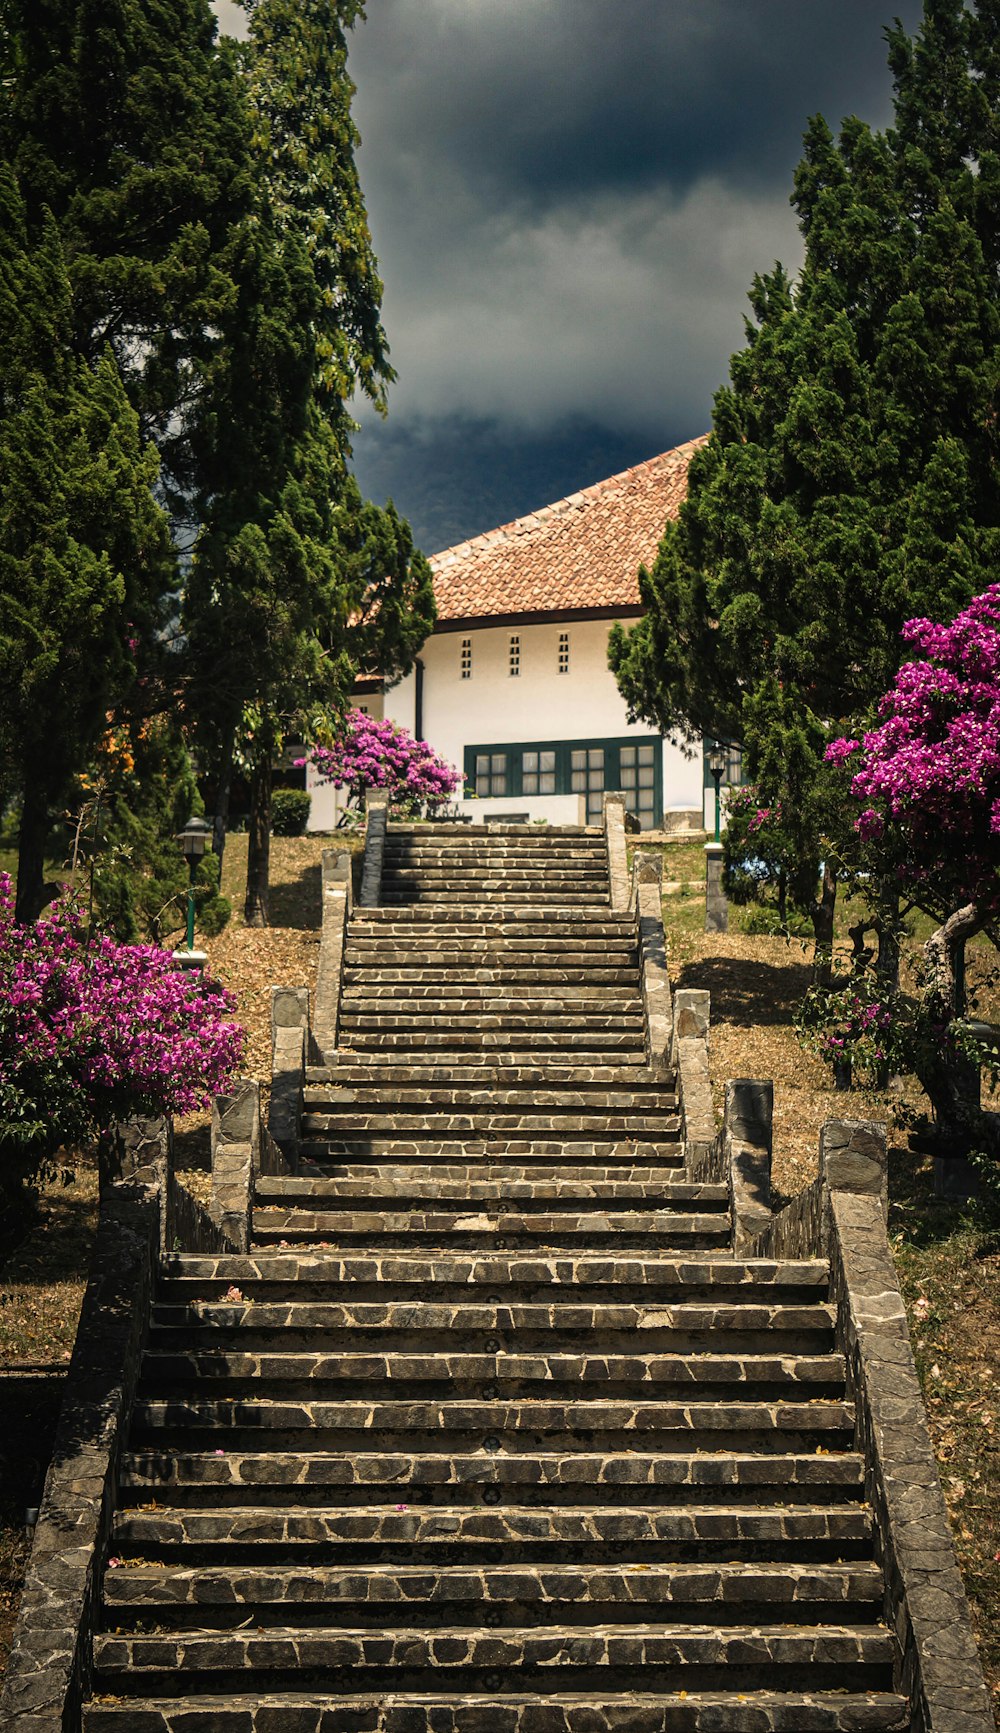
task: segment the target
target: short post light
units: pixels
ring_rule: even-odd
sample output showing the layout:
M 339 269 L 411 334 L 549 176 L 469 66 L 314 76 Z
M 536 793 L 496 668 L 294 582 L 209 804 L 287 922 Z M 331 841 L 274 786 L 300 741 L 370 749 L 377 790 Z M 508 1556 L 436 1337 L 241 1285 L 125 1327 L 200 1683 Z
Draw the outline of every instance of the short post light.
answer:
M 175 838 L 188 864 L 189 876 L 186 921 L 186 944 L 184 948 L 178 947 L 173 953 L 174 961 L 185 967 L 202 968 L 207 961 L 207 953 L 194 950 L 195 916 L 195 897 L 194 884 L 199 860 L 205 855 L 212 833 L 212 827 L 202 818 L 192 815 L 182 830 Z
M 715 815 L 714 840 L 706 843 L 706 893 L 705 932 L 724 932 L 728 930 L 728 906 L 723 887 L 723 851 L 721 841 L 721 781 L 727 765 L 727 751 L 716 742 L 707 753 L 706 760 L 714 784 L 715 796 Z
M 721 782 L 727 763 L 727 753 L 721 745 L 715 744 L 708 753 L 707 758 L 708 767 L 713 780 L 715 793 L 715 817 L 714 840 L 717 844 L 721 838 Z

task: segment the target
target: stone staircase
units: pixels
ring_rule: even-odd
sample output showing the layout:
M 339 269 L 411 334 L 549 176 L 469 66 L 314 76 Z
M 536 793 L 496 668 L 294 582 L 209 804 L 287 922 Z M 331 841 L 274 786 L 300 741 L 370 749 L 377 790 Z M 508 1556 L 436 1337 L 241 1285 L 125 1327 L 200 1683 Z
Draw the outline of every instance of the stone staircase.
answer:
M 886 1733 L 911 1727 L 907 1701 L 893 1687 L 896 1640 L 882 1621 L 883 1587 L 824 1261 L 737 1258 L 732 1252 L 727 1187 L 685 1175 L 675 1094 L 647 1068 L 635 918 L 612 912 L 604 837 L 593 830 L 424 827 L 387 832 L 380 906 L 353 912 L 344 959 L 340 1047 L 308 1075 L 301 1172 L 258 1180 L 250 1255 L 171 1255 L 161 1273 L 122 1472 L 84 1726 L 88 1733 L 752 1733 Z

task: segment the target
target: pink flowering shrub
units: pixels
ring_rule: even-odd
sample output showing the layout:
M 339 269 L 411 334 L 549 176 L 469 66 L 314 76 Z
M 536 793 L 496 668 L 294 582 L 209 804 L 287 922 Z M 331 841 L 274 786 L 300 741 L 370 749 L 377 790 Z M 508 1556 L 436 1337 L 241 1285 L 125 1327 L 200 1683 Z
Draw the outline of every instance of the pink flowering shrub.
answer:
M 348 711 L 340 740 L 334 747 L 315 747 L 309 756 L 322 781 L 349 788 L 352 802 L 360 806 L 364 793 L 371 788 L 389 788 L 392 804 L 398 810 L 414 812 L 424 807 L 432 812 L 450 800 L 461 780 L 460 773 L 435 753 L 425 742 L 415 740 L 407 731 L 388 720 L 379 721 L 358 710 Z
M 219 986 L 197 981 L 174 967 L 168 953 L 156 947 L 126 945 L 96 934 L 88 938 L 83 913 L 68 897 L 51 906 L 34 925 L 14 921 L 14 901 L 9 875 L 0 874 L 0 1170 L 11 1165 L 29 1173 L 63 1144 L 92 1142 L 115 1122 L 134 1114 L 163 1115 L 191 1112 L 224 1086 L 241 1060 L 245 1032 L 225 1015 L 234 1008 L 234 998 Z
M 924 655 L 900 668 L 894 685 L 879 705 L 879 724 L 860 739 L 837 739 L 826 750 L 827 763 L 852 771 L 851 789 L 861 808 L 853 824 L 860 841 L 895 857 L 897 878 L 917 895 L 937 885 L 939 898 L 955 903 L 971 900 L 1000 907 L 1000 583 L 980 594 L 947 626 L 916 618 L 903 627 L 903 638 Z

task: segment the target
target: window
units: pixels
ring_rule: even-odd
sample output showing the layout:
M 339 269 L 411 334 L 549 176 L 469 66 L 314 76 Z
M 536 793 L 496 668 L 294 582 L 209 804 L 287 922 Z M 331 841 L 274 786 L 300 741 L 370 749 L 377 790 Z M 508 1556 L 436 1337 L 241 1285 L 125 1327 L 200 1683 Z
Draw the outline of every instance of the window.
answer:
M 463 680 L 470 679 L 472 674 L 472 642 L 470 638 L 462 638 L 460 649 L 460 675 Z
M 509 647 L 509 676 L 518 677 L 520 673 L 520 656 L 521 652 L 520 641 L 520 636 L 515 634 L 510 636 Z
M 556 792 L 556 754 L 554 749 L 531 749 L 521 753 L 522 794 L 548 794 Z
M 558 639 L 558 651 L 557 670 L 559 674 L 569 674 L 569 632 L 560 632 Z
M 652 828 L 655 808 L 656 778 L 655 747 L 654 743 L 646 743 L 620 747 L 620 773 L 626 808 L 638 818 L 642 828 Z
M 658 736 L 473 745 L 465 748 L 464 767 L 466 780 L 481 798 L 496 794 L 515 801 L 548 795 L 582 794 L 586 823 L 598 826 L 602 820 L 603 796 L 606 789 L 622 789 L 628 810 L 635 814 L 642 829 L 656 828 L 662 818 L 661 749 Z
M 603 808 L 603 793 L 606 786 L 605 777 L 605 751 L 603 747 L 571 749 L 570 759 L 571 769 L 571 791 L 586 794 L 586 823 L 591 824 L 599 822 Z
M 508 792 L 507 755 L 505 750 L 495 752 L 477 753 L 475 757 L 475 787 L 477 796 L 482 798 L 493 795 L 505 796 Z

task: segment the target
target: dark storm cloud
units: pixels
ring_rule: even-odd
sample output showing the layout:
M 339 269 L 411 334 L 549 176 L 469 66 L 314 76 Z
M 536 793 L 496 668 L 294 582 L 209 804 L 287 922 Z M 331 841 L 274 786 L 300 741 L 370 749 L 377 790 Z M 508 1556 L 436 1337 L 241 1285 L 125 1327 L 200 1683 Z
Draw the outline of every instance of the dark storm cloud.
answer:
M 361 105 L 369 138 L 392 136 L 400 149 L 455 164 L 484 197 L 540 205 L 591 192 L 667 185 L 680 194 L 708 176 L 742 187 L 788 180 L 808 114 L 820 108 L 835 125 L 850 111 L 881 121 L 889 112 L 882 29 L 893 13 L 875 0 L 839 0 L 821 5 L 804 0 L 500 0 L 372 0 L 367 23 L 357 30 L 353 62 L 361 83 Z M 913 23 L 920 7 L 912 0 L 897 9 Z
M 788 200 L 806 120 L 821 111 L 835 128 L 848 112 L 884 126 L 892 112 L 882 28 L 898 10 L 908 30 L 919 21 L 920 0 L 915 0 L 710 0 L 368 0 L 368 18 L 353 31 L 350 59 L 362 145 L 359 164 L 385 289 L 384 316 L 397 373 L 387 428 L 366 418 L 355 451 L 362 486 L 414 515 L 429 549 L 511 517 L 587 482 L 705 430 L 731 352 L 742 344 L 747 288 L 778 259 L 796 270 L 802 245 Z M 218 0 L 227 28 L 240 18 L 230 0 Z

